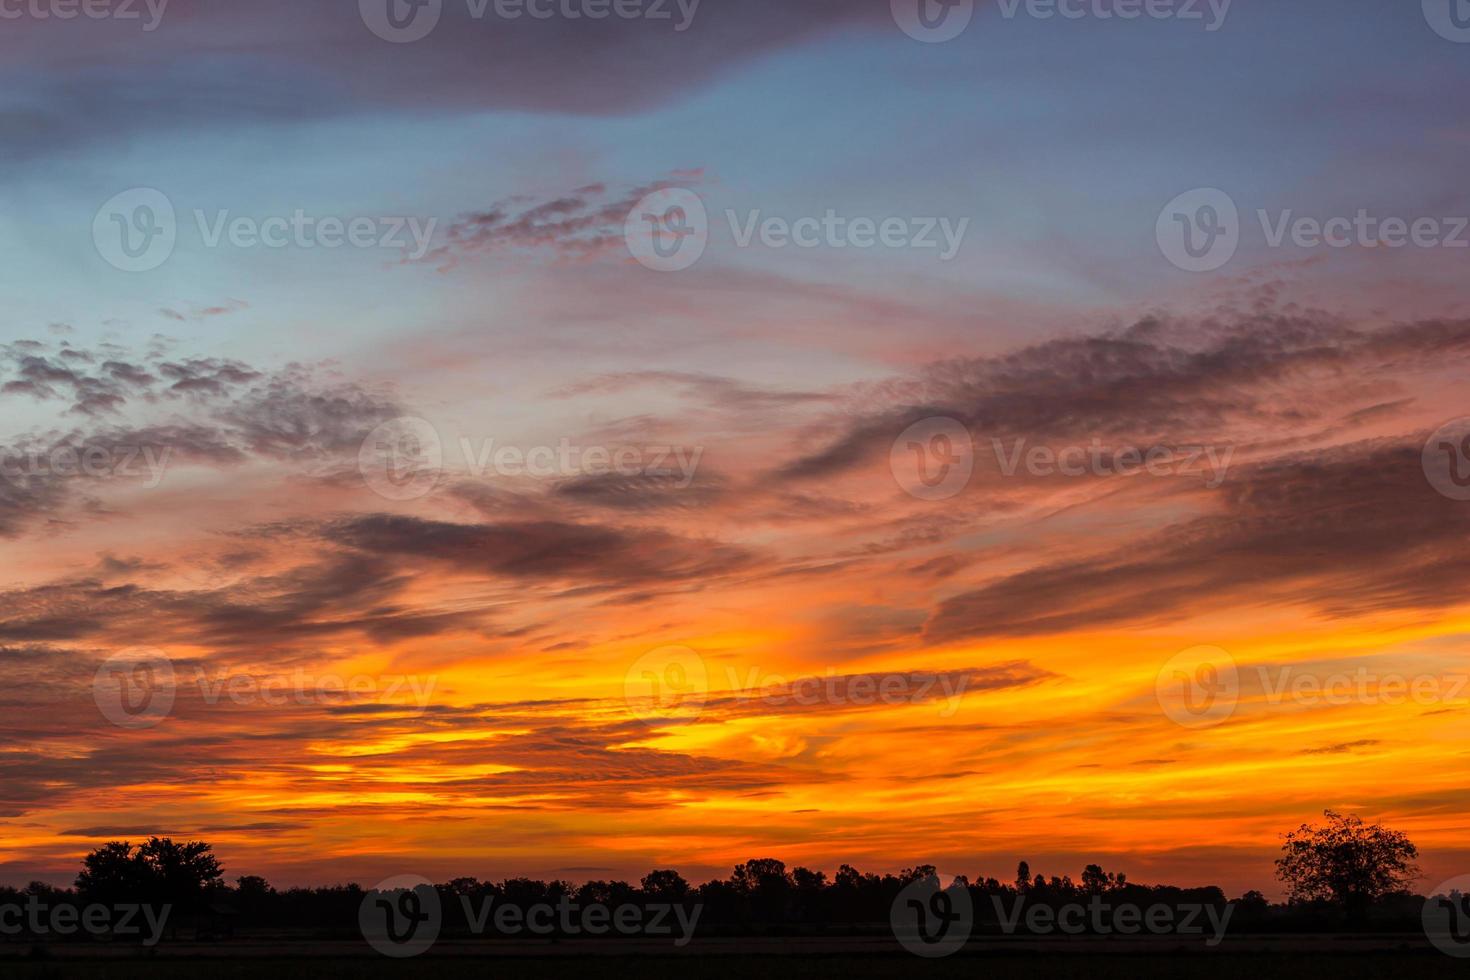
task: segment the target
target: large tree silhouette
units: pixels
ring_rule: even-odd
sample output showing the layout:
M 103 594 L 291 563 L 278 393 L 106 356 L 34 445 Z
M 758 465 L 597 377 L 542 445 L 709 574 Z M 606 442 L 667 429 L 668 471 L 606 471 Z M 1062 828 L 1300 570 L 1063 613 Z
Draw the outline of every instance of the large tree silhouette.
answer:
M 1387 829 L 1380 824 L 1367 825 L 1357 816 L 1340 814 L 1324 810 L 1325 822 L 1322 826 L 1305 824 L 1284 836 L 1283 856 L 1276 860 L 1278 878 L 1287 884 L 1291 901 L 1331 901 L 1343 907 L 1353 919 L 1363 916 L 1371 903 L 1389 894 L 1404 890 L 1420 873 L 1412 861 L 1419 856 L 1417 849 L 1404 833 Z
M 197 910 L 208 890 L 219 883 L 223 871 L 209 844 L 201 841 L 177 843 L 168 838 L 151 837 L 136 849 L 128 842 L 109 842 L 86 856 L 76 882 L 78 890 L 94 900 L 166 903 L 187 912 Z
M 88 854 L 83 860 L 83 870 L 79 873 L 75 883 L 78 890 L 92 900 L 108 904 L 140 901 L 147 897 L 151 875 L 150 870 L 130 843 L 114 841 L 106 844 Z

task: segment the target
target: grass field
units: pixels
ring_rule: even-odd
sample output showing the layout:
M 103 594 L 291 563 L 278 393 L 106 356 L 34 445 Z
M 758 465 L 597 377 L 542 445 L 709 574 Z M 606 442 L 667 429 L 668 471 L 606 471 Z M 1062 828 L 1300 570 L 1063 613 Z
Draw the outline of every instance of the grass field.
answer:
M 1135 980 L 1154 977 L 1187 980 L 1290 978 L 1294 980 L 1351 980 L 1386 977 L 1440 978 L 1467 976 L 1470 963 L 1427 950 L 1401 952 L 1338 953 L 1226 952 L 1176 954 L 1162 953 L 962 953 L 945 959 L 927 960 L 907 955 L 709 955 L 697 954 L 644 956 L 486 955 L 460 957 L 439 955 L 399 961 L 373 956 L 207 959 L 144 957 L 125 959 L 9 960 L 0 965 L 0 975 L 31 980 L 141 980 L 206 977 L 212 980 L 255 978 L 377 978 L 534 977 L 546 980 L 666 980 L 690 978 L 813 978 L 817 980 L 861 980 L 868 977 L 1015 978 L 1042 980 Z

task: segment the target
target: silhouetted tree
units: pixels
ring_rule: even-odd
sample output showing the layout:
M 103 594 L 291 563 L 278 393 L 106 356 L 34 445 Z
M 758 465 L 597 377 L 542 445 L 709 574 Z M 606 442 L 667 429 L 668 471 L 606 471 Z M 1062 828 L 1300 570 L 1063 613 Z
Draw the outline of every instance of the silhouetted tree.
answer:
M 83 867 L 75 882 L 76 888 L 91 901 L 107 904 L 141 901 L 151 890 L 151 871 L 144 862 L 140 853 L 128 842 L 113 841 L 105 844 L 87 855 L 83 860 Z
M 826 886 L 827 880 L 824 872 L 811 870 L 804 867 L 798 867 L 791 872 L 793 880 L 798 891 L 805 892 L 818 892 Z
M 109 842 L 86 856 L 76 882 L 77 889 L 93 900 L 107 902 L 155 902 L 173 905 L 185 911 L 196 911 L 208 889 L 219 885 L 222 869 L 209 844 L 201 841 L 177 843 L 168 838 L 152 837 L 135 850 L 129 842 Z
M 1236 901 L 1236 921 L 1239 927 L 1246 929 L 1258 928 L 1267 921 L 1270 910 L 1270 904 L 1263 893 L 1258 890 L 1249 890 Z
M 1276 862 L 1278 877 L 1288 885 L 1290 899 L 1295 902 L 1332 901 L 1344 909 L 1352 920 L 1363 918 L 1369 905 L 1384 896 L 1402 890 L 1419 875 L 1413 860 L 1418 857 L 1417 848 L 1403 833 L 1386 829 L 1381 824 L 1365 825 L 1360 817 L 1328 811 L 1323 811 L 1327 821 L 1321 826 L 1305 824 L 1284 836 L 1283 855 Z
M 689 884 L 677 871 L 664 869 L 652 871 L 641 879 L 640 885 L 644 893 L 651 898 L 666 901 L 680 901 L 686 897 L 690 890 Z
M 581 904 L 596 902 L 615 908 L 673 902 L 701 904 L 700 928 L 718 934 L 778 933 L 796 929 L 870 931 L 884 928 L 905 885 L 934 873 L 933 865 L 922 864 L 879 876 L 843 863 L 830 881 L 823 872 L 766 858 L 738 864 L 730 875 L 694 887 L 671 868 L 652 871 L 635 886 L 623 881 L 592 880 L 581 884 L 518 878 L 494 882 L 463 876 L 438 885 L 446 934 L 463 934 L 476 927 L 462 896 L 479 909 L 487 899 L 498 905 L 557 904 L 564 895 Z M 86 855 L 75 893 L 36 883 L 24 892 L 0 886 L 0 903 L 23 901 L 29 891 L 55 906 L 86 901 L 172 903 L 182 915 L 170 916 L 169 927 L 207 900 L 225 907 L 217 912 L 249 928 L 331 930 L 331 934 L 352 935 L 365 893 L 357 884 L 276 891 L 260 876 L 240 876 L 234 888 L 224 886 L 209 844 L 152 838 L 141 847 L 113 841 Z M 1417 932 L 1423 898 L 1394 890 L 1410 880 L 1415 850 L 1403 835 L 1329 813 L 1327 827 L 1304 827 L 1289 835 L 1280 870 L 1295 876 L 1292 906 L 1273 906 L 1256 890 L 1240 898 L 1235 921 L 1241 928 L 1278 932 L 1318 932 L 1342 927 L 1331 901 L 1359 910 L 1371 903 L 1375 929 Z M 1070 876 L 1044 876 L 1020 861 L 1014 883 L 956 875 L 952 887 L 968 889 L 980 929 L 1000 929 L 996 916 L 1024 896 L 1026 904 L 1057 909 L 1099 893 L 1141 907 L 1226 906 L 1221 888 L 1136 884 L 1093 863 L 1086 866 L 1075 883 Z
M 751 894 L 764 891 L 784 890 L 792 884 L 786 873 L 784 861 L 769 859 L 755 859 L 736 866 L 732 875 L 732 884 L 739 890 Z
M 1094 864 L 1089 864 L 1084 869 L 1081 876 L 1081 889 L 1088 894 L 1100 894 L 1127 886 L 1126 874 L 1115 874 L 1104 871 L 1100 865 Z
M 872 875 L 865 875 L 849 864 L 841 864 L 835 879 L 836 887 L 858 890 L 864 887 L 868 878 L 877 879 Z
M 761 919 L 768 922 L 780 921 L 785 918 L 794 883 L 781 860 L 765 858 L 752 860 L 736 866 L 730 880 L 733 891 L 746 898 L 752 911 Z
M 903 868 L 898 875 L 899 882 L 904 885 L 923 879 L 937 876 L 937 867 L 931 864 L 924 864 L 911 868 Z
M 174 842 L 168 838 L 151 837 L 139 849 L 139 857 L 150 873 L 156 899 L 188 912 L 198 911 L 207 890 L 220 881 L 223 871 L 219 861 L 212 853 L 212 845 L 202 841 Z
M 263 877 L 252 875 L 238 877 L 234 897 L 235 903 L 241 913 L 253 919 L 261 920 L 269 917 L 278 897 L 276 892 Z

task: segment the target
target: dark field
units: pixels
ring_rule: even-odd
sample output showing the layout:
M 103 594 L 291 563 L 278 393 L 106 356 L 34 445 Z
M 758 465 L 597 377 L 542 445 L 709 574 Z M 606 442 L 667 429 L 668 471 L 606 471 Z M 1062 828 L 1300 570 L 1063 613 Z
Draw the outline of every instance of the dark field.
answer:
M 311 945 L 294 954 L 285 943 L 235 942 L 202 949 L 178 944 L 152 953 L 65 946 L 31 959 L 23 947 L 0 947 L 0 975 L 16 978 L 106 980 L 200 977 L 222 980 L 259 977 L 425 978 L 533 976 L 544 980 L 723 978 L 814 978 L 836 980 L 898 976 L 945 978 L 997 977 L 1048 980 L 1132 980 L 1136 978 L 1291 978 L 1295 980 L 1349 980 L 1385 977 L 1443 978 L 1470 976 L 1470 962 L 1447 957 L 1414 937 L 1256 939 L 1241 937 L 1216 950 L 1093 941 L 1032 943 L 1004 948 L 982 943 L 945 959 L 926 960 L 868 941 L 719 942 L 688 950 L 621 950 L 604 944 L 448 944 L 416 959 L 391 960 L 345 943 Z
M 601 959 L 481 957 L 449 960 L 442 957 L 400 962 L 377 959 L 260 959 L 224 962 L 172 961 L 5 963 L 4 972 L 8 977 L 104 980 L 205 977 L 227 980 L 242 978 L 320 977 L 324 978 L 533 976 L 552 980 L 593 977 L 659 980 L 687 977 L 734 978 L 816 978 L 836 980 L 898 976 L 945 978 L 995 977 L 1046 980 L 1133 980 L 1137 978 L 1298 978 L 1302 980 L 1350 980 L 1386 977 L 1444 978 L 1467 976 L 1467 964 L 1446 957 L 1422 955 L 1322 956 L 1299 954 L 1227 954 L 1202 958 L 1128 954 L 1099 956 L 1070 954 L 1057 956 L 960 956 L 934 962 L 905 957 L 694 956 L 680 959 L 619 957 Z

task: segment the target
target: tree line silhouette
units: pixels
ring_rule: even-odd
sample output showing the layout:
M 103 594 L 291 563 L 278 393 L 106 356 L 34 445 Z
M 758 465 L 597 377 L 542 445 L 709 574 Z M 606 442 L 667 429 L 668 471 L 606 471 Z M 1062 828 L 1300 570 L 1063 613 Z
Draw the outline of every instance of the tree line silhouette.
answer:
M 921 864 L 888 874 L 865 873 L 845 863 L 832 875 L 767 857 L 738 863 L 729 876 L 694 885 L 674 869 L 657 869 L 638 880 L 544 881 L 521 877 L 489 882 L 463 876 L 438 884 L 445 933 L 468 930 L 467 907 L 481 907 L 485 900 L 524 907 L 568 901 L 579 906 L 699 905 L 701 934 L 756 932 L 768 934 L 886 930 L 895 900 L 913 882 L 938 874 L 934 866 Z M 342 931 L 354 930 L 366 890 L 358 884 L 276 890 L 261 876 L 243 875 L 228 884 L 210 843 L 151 837 L 140 846 L 111 841 L 86 856 L 73 889 L 57 889 L 37 881 L 24 889 L 0 888 L 0 905 L 33 897 L 50 905 L 145 903 L 172 906 L 171 928 L 192 927 L 196 933 L 232 934 L 237 928 Z M 1286 835 L 1276 870 L 1289 895 L 1284 903 L 1273 903 L 1255 889 L 1234 900 L 1232 929 L 1239 932 L 1337 930 L 1345 926 L 1386 931 L 1417 929 L 1423 898 L 1413 893 L 1415 847 L 1404 834 L 1328 811 L 1324 825 L 1304 825 Z M 1110 905 L 1225 906 L 1229 901 L 1222 888 L 1138 884 L 1091 863 L 1077 877 L 1034 874 L 1024 860 L 1012 879 L 954 877 L 970 893 L 977 931 L 998 930 L 1000 907 L 1011 909 L 1017 901 L 1056 908 L 1102 896 Z

